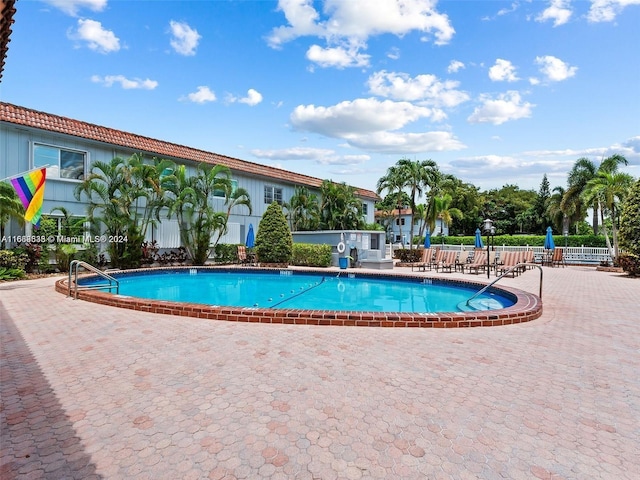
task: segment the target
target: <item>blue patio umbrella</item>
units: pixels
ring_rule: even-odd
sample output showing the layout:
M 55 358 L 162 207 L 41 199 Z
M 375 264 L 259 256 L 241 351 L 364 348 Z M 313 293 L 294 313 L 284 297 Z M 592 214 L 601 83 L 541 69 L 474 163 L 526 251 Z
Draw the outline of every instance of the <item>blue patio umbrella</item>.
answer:
M 430 232 L 427 232 L 425 236 L 424 244 L 424 248 L 430 248 L 431 246 L 431 237 Z
M 475 232 L 475 248 L 482 248 L 484 247 L 483 242 L 481 236 L 481 232 L 479 228 L 477 228 Z
M 549 227 L 547 227 L 544 245 L 544 249 L 548 250 L 552 250 L 555 249 L 555 246 L 552 234 L 552 229 L 549 225 Z
M 251 225 L 250 223 L 248 231 L 245 245 L 249 248 L 253 248 L 255 244 L 255 237 L 253 227 L 252 223 Z

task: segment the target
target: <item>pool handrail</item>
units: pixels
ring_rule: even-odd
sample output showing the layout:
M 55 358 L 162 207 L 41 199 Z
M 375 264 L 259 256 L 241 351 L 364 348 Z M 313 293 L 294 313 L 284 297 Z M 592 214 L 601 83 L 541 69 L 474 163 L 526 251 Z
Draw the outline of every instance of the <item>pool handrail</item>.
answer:
M 78 270 L 80 266 L 94 273 L 108 281 L 108 284 L 101 284 L 81 287 L 84 289 L 92 289 L 107 288 L 110 290 L 114 288 L 116 289 L 116 294 L 119 294 L 119 282 L 117 279 L 94 266 L 84 261 L 78 260 L 73 260 L 70 264 L 68 278 L 68 292 L 67 297 L 71 296 L 72 282 L 72 277 L 73 275 L 74 299 L 77 299 L 79 286 L 78 285 Z M 115 285 L 111 284 L 115 282 Z
M 540 299 L 542 299 L 543 270 L 541 266 L 537 264 L 533 263 L 518 263 L 505 271 L 497 278 L 490 283 L 485 286 L 466 301 L 467 307 L 471 301 L 483 293 L 492 286 L 504 277 L 509 274 L 513 271 L 522 267 L 528 267 L 526 266 L 537 267 L 540 271 L 539 296 Z

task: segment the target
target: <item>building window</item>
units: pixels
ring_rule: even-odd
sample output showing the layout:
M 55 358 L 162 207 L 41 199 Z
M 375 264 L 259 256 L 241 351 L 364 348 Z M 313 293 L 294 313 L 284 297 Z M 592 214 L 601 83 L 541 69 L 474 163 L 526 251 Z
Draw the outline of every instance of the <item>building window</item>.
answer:
M 213 195 L 214 197 L 218 197 L 225 198 L 225 191 L 223 190 L 214 190 Z M 236 190 L 238 186 L 238 184 L 237 180 L 231 180 L 231 194 L 233 194 Z
M 362 209 L 363 215 L 365 215 L 366 216 L 368 212 L 368 206 L 367 204 L 363 202 L 362 205 Z
M 396 219 L 396 225 L 403 225 L 404 227 L 405 223 L 405 218 L 400 218 L 402 219 Z
M 264 201 L 266 204 L 270 204 L 274 202 L 274 201 L 280 205 L 282 205 L 282 188 L 278 187 L 270 186 L 264 186 Z
M 47 177 L 74 180 L 83 180 L 85 175 L 87 152 L 66 149 L 40 144 L 33 144 L 33 162 L 34 168 L 47 166 Z

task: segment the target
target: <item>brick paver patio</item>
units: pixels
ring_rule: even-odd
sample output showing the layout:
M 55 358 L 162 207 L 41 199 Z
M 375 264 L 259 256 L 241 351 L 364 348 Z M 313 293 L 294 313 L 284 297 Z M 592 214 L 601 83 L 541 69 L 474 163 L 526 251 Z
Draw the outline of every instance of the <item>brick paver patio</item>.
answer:
M 370 479 L 640 479 L 640 280 L 581 266 L 562 269 L 545 268 L 542 317 L 529 323 L 500 327 L 446 330 L 300 326 L 233 323 L 143 313 L 75 301 L 53 291 L 53 278 L 0 284 L 1 348 L 1 429 L 0 478 L 155 479 Z M 501 282 L 536 294 L 538 290 L 538 271 Z

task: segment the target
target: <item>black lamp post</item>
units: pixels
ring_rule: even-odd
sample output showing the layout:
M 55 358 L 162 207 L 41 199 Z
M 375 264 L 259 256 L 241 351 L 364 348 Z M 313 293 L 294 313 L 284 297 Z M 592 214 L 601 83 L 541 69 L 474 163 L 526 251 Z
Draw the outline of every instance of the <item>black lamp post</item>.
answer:
M 487 278 L 490 279 L 490 241 L 494 234 L 495 236 L 495 227 L 493 227 L 493 221 L 490 219 L 485 219 L 483 223 L 483 228 L 486 233 L 487 237 Z

